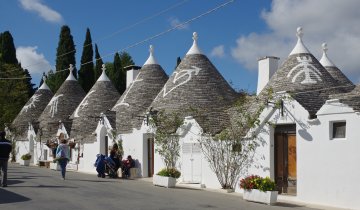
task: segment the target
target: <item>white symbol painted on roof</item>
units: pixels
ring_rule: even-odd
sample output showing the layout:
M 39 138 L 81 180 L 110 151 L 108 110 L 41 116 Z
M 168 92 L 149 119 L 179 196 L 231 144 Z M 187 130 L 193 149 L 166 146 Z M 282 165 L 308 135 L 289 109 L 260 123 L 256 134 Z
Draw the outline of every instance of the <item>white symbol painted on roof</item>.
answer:
M 51 117 L 55 117 L 53 116 L 57 113 L 57 109 L 58 103 L 59 98 L 63 96 L 63 94 L 59 94 L 58 96 L 54 96 L 49 103 L 50 107 L 51 105 L 50 109 Z
M 318 79 L 318 81 L 322 81 L 321 77 L 320 76 L 322 75 L 320 71 L 314 66 L 309 62 L 313 62 L 312 61 L 311 57 L 302 56 L 304 57 L 297 57 L 299 64 L 292 68 L 288 74 L 287 77 L 288 79 L 296 69 L 302 69 L 296 73 L 292 79 L 293 84 L 301 74 L 305 74 L 305 78 L 302 82 L 301 80 L 301 84 L 316 84 Z M 311 76 L 312 74 L 314 78 L 315 76 L 315 79 L 314 80 Z
M 200 71 L 202 69 L 195 66 L 192 66 L 192 70 L 191 68 L 187 69 L 180 69 L 179 72 L 174 72 L 175 76 L 172 82 L 174 85 L 180 79 L 186 76 L 187 78 L 187 79 L 181 82 L 173 87 L 167 92 L 166 85 L 164 86 L 163 91 L 163 97 L 167 97 L 165 96 L 167 95 L 175 89 L 185 84 L 191 80 L 192 78 L 192 73 L 194 73 L 194 75 L 198 75 L 198 74 Z
M 115 107 L 123 105 L 125 106 L 129 106 L 128 107 L 130 106 L 129 103 L 126 103 L 125 100 L 128 94 L 131 90 L 133 86 L 136 82 L 143 81 L 143 79 L 138 79 L 141 73 L 140 71 L 139 73 L 136 77 L 135 79 L 131 84 L 127 90 L 125 91 L 124 96 L 120 102 L 116 104 L 113 108 L 117 108 Z
M 35 94 L 34 96 L 29 99 L 31 100 L 29 104 L 24 106 L 21 111 L 20 113 L 23 113 L 24 111 L 27 112 L 28 110 L 29 109 L 33 107 L 35 108 L 35 102 L 39 101 L 39 99 L 41 95 L 42 94 Z
M 82 100 L 80 104 L 76 109 L 74 113 L 74 117 L 79 117 L 78 113 L 79 109 L 81 109 L 85 108 L 88 104 L 88 100 L 87 100 L 90 95 L 96 91 L 94 90 L 93 90 L 89 92 L 86 97 Z

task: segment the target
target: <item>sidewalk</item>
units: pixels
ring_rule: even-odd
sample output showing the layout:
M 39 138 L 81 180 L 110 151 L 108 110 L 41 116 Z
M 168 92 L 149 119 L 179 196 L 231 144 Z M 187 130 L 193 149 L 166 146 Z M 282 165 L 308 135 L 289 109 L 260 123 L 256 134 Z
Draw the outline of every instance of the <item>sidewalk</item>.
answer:
M 301 206 L 322 210 L 348 210 L 348 209 L 332 207 L 328 206 L 313 204 L 306 203 L 296 200 L 298 199 L 294 196 L 278 195 L 278 202 L 280 203 L 292 205 Z M 242 194 L 236 192 L 228 193 L 226 190 L 220 189 L 202 188 L 200 184 L 177 183 L 176 183 L 176 188 L 191 189 L 196 189 L 201 190 L 218 193 L 227 194 L 230 196 L 235 196 L 241 198 L 242 198 Z M 139 178 L 136 180 L 148 182 L 152 182 L 152 177 L 147 177 L 145 178 Z

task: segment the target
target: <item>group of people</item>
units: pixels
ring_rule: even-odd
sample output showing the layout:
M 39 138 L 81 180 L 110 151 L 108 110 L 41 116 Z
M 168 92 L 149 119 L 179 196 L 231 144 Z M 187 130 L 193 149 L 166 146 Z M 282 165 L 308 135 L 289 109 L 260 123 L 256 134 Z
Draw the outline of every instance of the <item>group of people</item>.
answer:
M 105 157 L 104 155 L 99 154 L 95 163 L 95 166 L 98 173 L 98 177 L 106 178 L 105 177 L 105 169 L 107 170 L 110 177 L 116 178 L 118 169 L 121 168 L 122 172 L 122 178 L 126 178 L 130 177 L 130 168 L 136 167 L 135 166 L 135 162 L 130 155 L 124 160 L 122 160 L 122 155 L 117 144 L 115 143 L 110 151 L 109 157 Z
M 109 159 L 113 162 L 113 167 L 112 169 L 115 173 L 115 177 L 117 176 L 117 172 L 120 167 L 122 171 L 122 177 L 126 178 L 130 177 L 130 168 L 135 168 L 135 162 L 130 155 L 124 160 L 122 160 L 122 156 L 118 146 L 115 142 L 110 151 Z M 5 138 L 6 134 L 4 131 L 0 131 L 0 167 L 1 179 L 0 186 L 7 187 L 7 176 L 8 162 L 10 154 L 12 150 L 12 143 Z M 55 161 L 58 161 L 61 169 L 61 175 L 63 180 L 65 180 L 66 168 L 67 164 L 70 159 L 70 148 L 65 138 L 63 132 L 59 136 L 59 144 L 56 149 Z M 101 160 L 98 155 L 98 158 L 95 164 L 97 167 L 107 161 L 101 162 L 106 159 L 103 155 Z M 105 177 L 105 172 L 98 171 L 98 177 Z

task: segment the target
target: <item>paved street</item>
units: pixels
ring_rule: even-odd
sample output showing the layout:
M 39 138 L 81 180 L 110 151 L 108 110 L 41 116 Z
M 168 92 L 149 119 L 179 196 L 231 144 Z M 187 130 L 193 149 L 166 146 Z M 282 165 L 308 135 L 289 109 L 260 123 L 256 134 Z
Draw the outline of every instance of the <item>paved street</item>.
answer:
M 222 209 L 259 210 L 274 209 L 287 210 L 289 209 L 302 210 L 310 209 L 301 206 L 284 203 L 280 203 L 276 206 L 268 206 L 256 203 L 244 202 L 240 196 L 208 191 L 197 189 L 191 189 L 179 188 L 169 189 L 153 186 L 151 182 L 140 180 L 107 179 L 100 179 L 93 175 L 86 174 L 75 172 L 67 172 L 67 180 L 63 181 L 60 177 L 60 172 L 44 168 L 32 167 L 25 167 L 10 163 L 8 175 L 9 179 L 7 188 L 0 188 L 0 209 L 52 209 L 50 210 L 62 209 L 140 209 L 148 210 L 153 209 L 161 210 L 198 209 Z

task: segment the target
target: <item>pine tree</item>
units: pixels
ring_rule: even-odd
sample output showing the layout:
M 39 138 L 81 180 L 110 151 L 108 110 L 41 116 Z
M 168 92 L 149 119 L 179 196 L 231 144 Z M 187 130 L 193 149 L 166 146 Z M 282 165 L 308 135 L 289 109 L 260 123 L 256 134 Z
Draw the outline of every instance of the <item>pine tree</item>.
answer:
M 131 65 L 135 65 L 134 60 L 133 62 L 132 58 L 129 53 L 125 52 L 122 52 L 120 53 L 121 65 L 124 67 Z
M 95 53 L 96 65 L 94 71 L 95 71 L 94 75 L 95 81 L 94 79 L 95 83 L 100 76 L 102 72 L 102 66 L 103 62 L 99 53 L 98 48 L 96 43 L 95 46 Z
M 81 66 L 79 72 L 79 82 L 85 91 L 86 92 L 88 92 L 94 84 L 95 82 L 93 58 L 93 50 L 91 37 L 89 28 L 87 28 L 85 41 L 84 42 L 83 51 L 81 59 Z
M 73 64 L 74 67 L 73 74 L 76 78 L 77 76 L 76 64 L 75 57 L 75 51 L 76 53 L 75 47 L 71 33 L 70 29 L 67 25 L 63 25 L 65 26 L 62 26 L 59 38 L 59 41 L 57 49 L 56 58 L 56 72 L 53 77 L 49 77 L 48 79 L 51 80 L 55 80 L 53 81 L 49 81 L 49 83 L 47 83 L 51 89 L 55 92 L 56 92 L 65 80 L 69 74 L 69 71 L 60 71 L 63 70 L 68 69 L 70 64 Z
M 4 130 L 4 124 L 9 125 L 15 118 L 25 104 L 28 100 L 34 91 L 31 87 L 32 87 L 31 78 L 27 79 L 5 80 L 0 80 L 0 125 L 0 130 Z M 0 62 L 0 72 L 2 72 L 1 77 L 8 78 L 20 78 L 29 77 L 30 75 L 26 70 L 24 71 L 19 64 L 7 64 Z
M 11 34 L 9 31 L 5 31 L 5 32 L 0 34 L 0 59 L 3 63 L 12 64 L 18 64 L 18 61 L 16 57 L 16 51 L 12 35 Z

